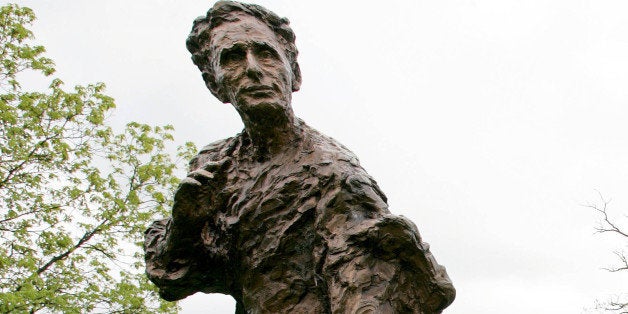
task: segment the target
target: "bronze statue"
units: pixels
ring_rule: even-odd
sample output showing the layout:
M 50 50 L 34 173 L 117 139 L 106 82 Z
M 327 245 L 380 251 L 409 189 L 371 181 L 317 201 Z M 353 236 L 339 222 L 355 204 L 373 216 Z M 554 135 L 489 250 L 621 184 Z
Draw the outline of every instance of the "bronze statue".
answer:
M 171 218 L 156 221 L 146 232 L 146 270 L 149 277 L 160 289 L 160 295 L 167 300 L 178 300 L 197 292 L 230 294 L 236 301 L 236 313 L 439 313 L 453 301 L 456 292 L 443 267 L 437 264 L 414 224 L 407 219 L 390 213 L 383 193 L 349 150 L 333 139 L 318 132 L 294 116 L 291 106 L 291 93 L 298 90 L 301 82 L 294 36 L 288 21 L 260 6 L 222 0 L 195 22 L 187 44 L 208 88 L 222 102 L 232 104 L 242 118 L 245 128 L 239 135 L 207 145 L 190 163 L 190 172 L 177 189 Z

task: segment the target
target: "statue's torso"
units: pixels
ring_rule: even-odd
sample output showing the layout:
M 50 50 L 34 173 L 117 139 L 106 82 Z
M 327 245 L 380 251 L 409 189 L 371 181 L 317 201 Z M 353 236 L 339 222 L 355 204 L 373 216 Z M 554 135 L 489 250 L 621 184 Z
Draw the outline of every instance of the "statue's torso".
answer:
M 329 308 L 326 283 L 321 274 L 327 247 L 320 234 L 325 232 L 323 219 L 336 209 L 325 204 L 336 198 L 347 175 L 362 175 L 369 178 L 353 154 L 332 139 L 304 126 L 303 138 L 300 142 L 265 160 L 254 159 L 253 148 L 244 134 L 210 145 L 203 150 L 192 164 L 192 168 L 201 166 L 208 161 L 229 159 L 218 178 L 215 201 L 206 209 L 219 214 L 214 216 L 214 229 L 223 230 L 222 234 L 207 235 L 207 249 L 215 249 L 217 245 L 223 245 L 232 255 L 228 264 L 239 270 L 233 283 L 233 289 L 240 290 L 247 309 L 259 308 L 261 312 L 323 313 Z M 299 304 L 308 306 L 300 309 Z M 382 213 L 387 211 L 384 206 Z
M 194 206 L 194 210 L 205 211 L 199 238 L 190 233 L 180 239 L 170 218 L 155 222 L 147 232 L 145 245 L 148 275 L 160 288 L 160 295 L 170 300 L 177 300 L 198 291 L 230 294 L 237 300 L 240 313 L 438 313 L 454 299 L 455 291 L 443 267 L 437 264 L 429 250 L 429 246 L 422 242 L 416 227 L 409 219 L 389 214 L 386 198 L 352 153 L 332 139 L 321 134 L 301 123 L 301 139 L 287 146 L 279 153 L 259 159 L 245 133 L 207 146 L 191 163 L 191 171 L 204 169 L 211 172 L 196 193 L 183 195 L 192 200 L 178 206 Z

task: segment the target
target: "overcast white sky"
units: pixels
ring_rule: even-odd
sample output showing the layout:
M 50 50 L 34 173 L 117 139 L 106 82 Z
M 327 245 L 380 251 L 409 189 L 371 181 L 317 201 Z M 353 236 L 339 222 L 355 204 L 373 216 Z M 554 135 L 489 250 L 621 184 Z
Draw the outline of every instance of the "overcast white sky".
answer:
M 612 201 L 611 210 L 620 218 L 628 209 L 628 1 L 529 0 L 353 1 L 253 1 L 289 18 L 297 36 L 303 80 L 302 90 L 293 96 L 294 112 L 312 126 L 350 147 L 387 195 L 393 212 L 413 219 L 439 262 L 446 266 L 459 294 L 446 314 L 584 313 L 596 299 L 605 299 L 617 292 L 628 293 L 628 274 L 609 274 L 600 268 L 613 264 L 612 250 L 627 246 L 607 236 L 593 234 L 596 216 L 580 205 L 597 201 L 596 189 Z M 174 124 L 177 143 L 192 141 L 199 146 L 237 133 L 243 128 L 235 111 L 210 96 L 184 45 L 194 18 L 205 13 L 214 1 L 137 0 L 133 1 L 66 1 L 17 1 L 34 9 L 38 18 L 33 30 L 57 65 L 57 74 L 70 86 L 100 81 L 107 83 L 108 93 L 118 101 L 114 122 L 119 125 L 133 120 L 155 124 Z M 234 313 L 234 304 L 228 297 L 196 295 L 182 302 L 183 313 Z

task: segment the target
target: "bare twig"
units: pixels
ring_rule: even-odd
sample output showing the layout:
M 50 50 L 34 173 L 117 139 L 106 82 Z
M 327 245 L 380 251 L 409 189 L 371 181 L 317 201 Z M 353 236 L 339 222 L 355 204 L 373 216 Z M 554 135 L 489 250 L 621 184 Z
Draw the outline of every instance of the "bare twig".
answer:
M 621 236 L 628 240 L 628 230 L 624 229 L 618 225 L 616 221 L 609 217 L 608 211 L 607 211 L 610 200 L 606 200 L 598 190 L 597 192 L 601 201 L 601 205 L 594 204 L 584 205 L 587 207 L 599 213 L 602 218 L 599 224 L 599 226 L 595 227 L 596 233 L 609 233 Z M 628 314 L 628 302 L 624 296 L 616 296 L 616 297 L 606 302 L 598 302 L 597 308 L 621 314 Z M 619 259 L 621 263 L 620 266 L 611 268 L 603 268 L 610 272 L 628 271 L 628 257 L 623 251 L 615 251 L 614 253 Z

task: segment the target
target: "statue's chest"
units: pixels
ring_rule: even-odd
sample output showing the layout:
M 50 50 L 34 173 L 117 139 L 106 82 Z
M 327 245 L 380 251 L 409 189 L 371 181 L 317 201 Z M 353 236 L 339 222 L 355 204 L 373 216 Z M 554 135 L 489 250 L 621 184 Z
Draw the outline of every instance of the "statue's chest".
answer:
M 291 208 L 296 204 L 304 189 L 311 185 L 311 180 L 301 164 L 265 164 L 257 167 L 245 165 L 232 171 L 229 176 L 229 182 L 225 186 L 224 191 L 227 197 L 225 207 L 231 215 L 235 215 L 242 219 L 253 219 L 259 222 L 271 217 L 289 214 Z
M 224 209 L 230 219 L 237 222 L 235 227 L 238 248 L 245 251 L 251 249 L 267 252 L 280 253 L 282 241 L 313 232 L 315 216 L 315 208 L 320 195 L 320 183 L 318 178 L 312 175 L 308 165 L 296 162 L 283 164 L 277 163 L 257 165 L 242 164 L 230 170 L 227 183 L 223 189 Z

